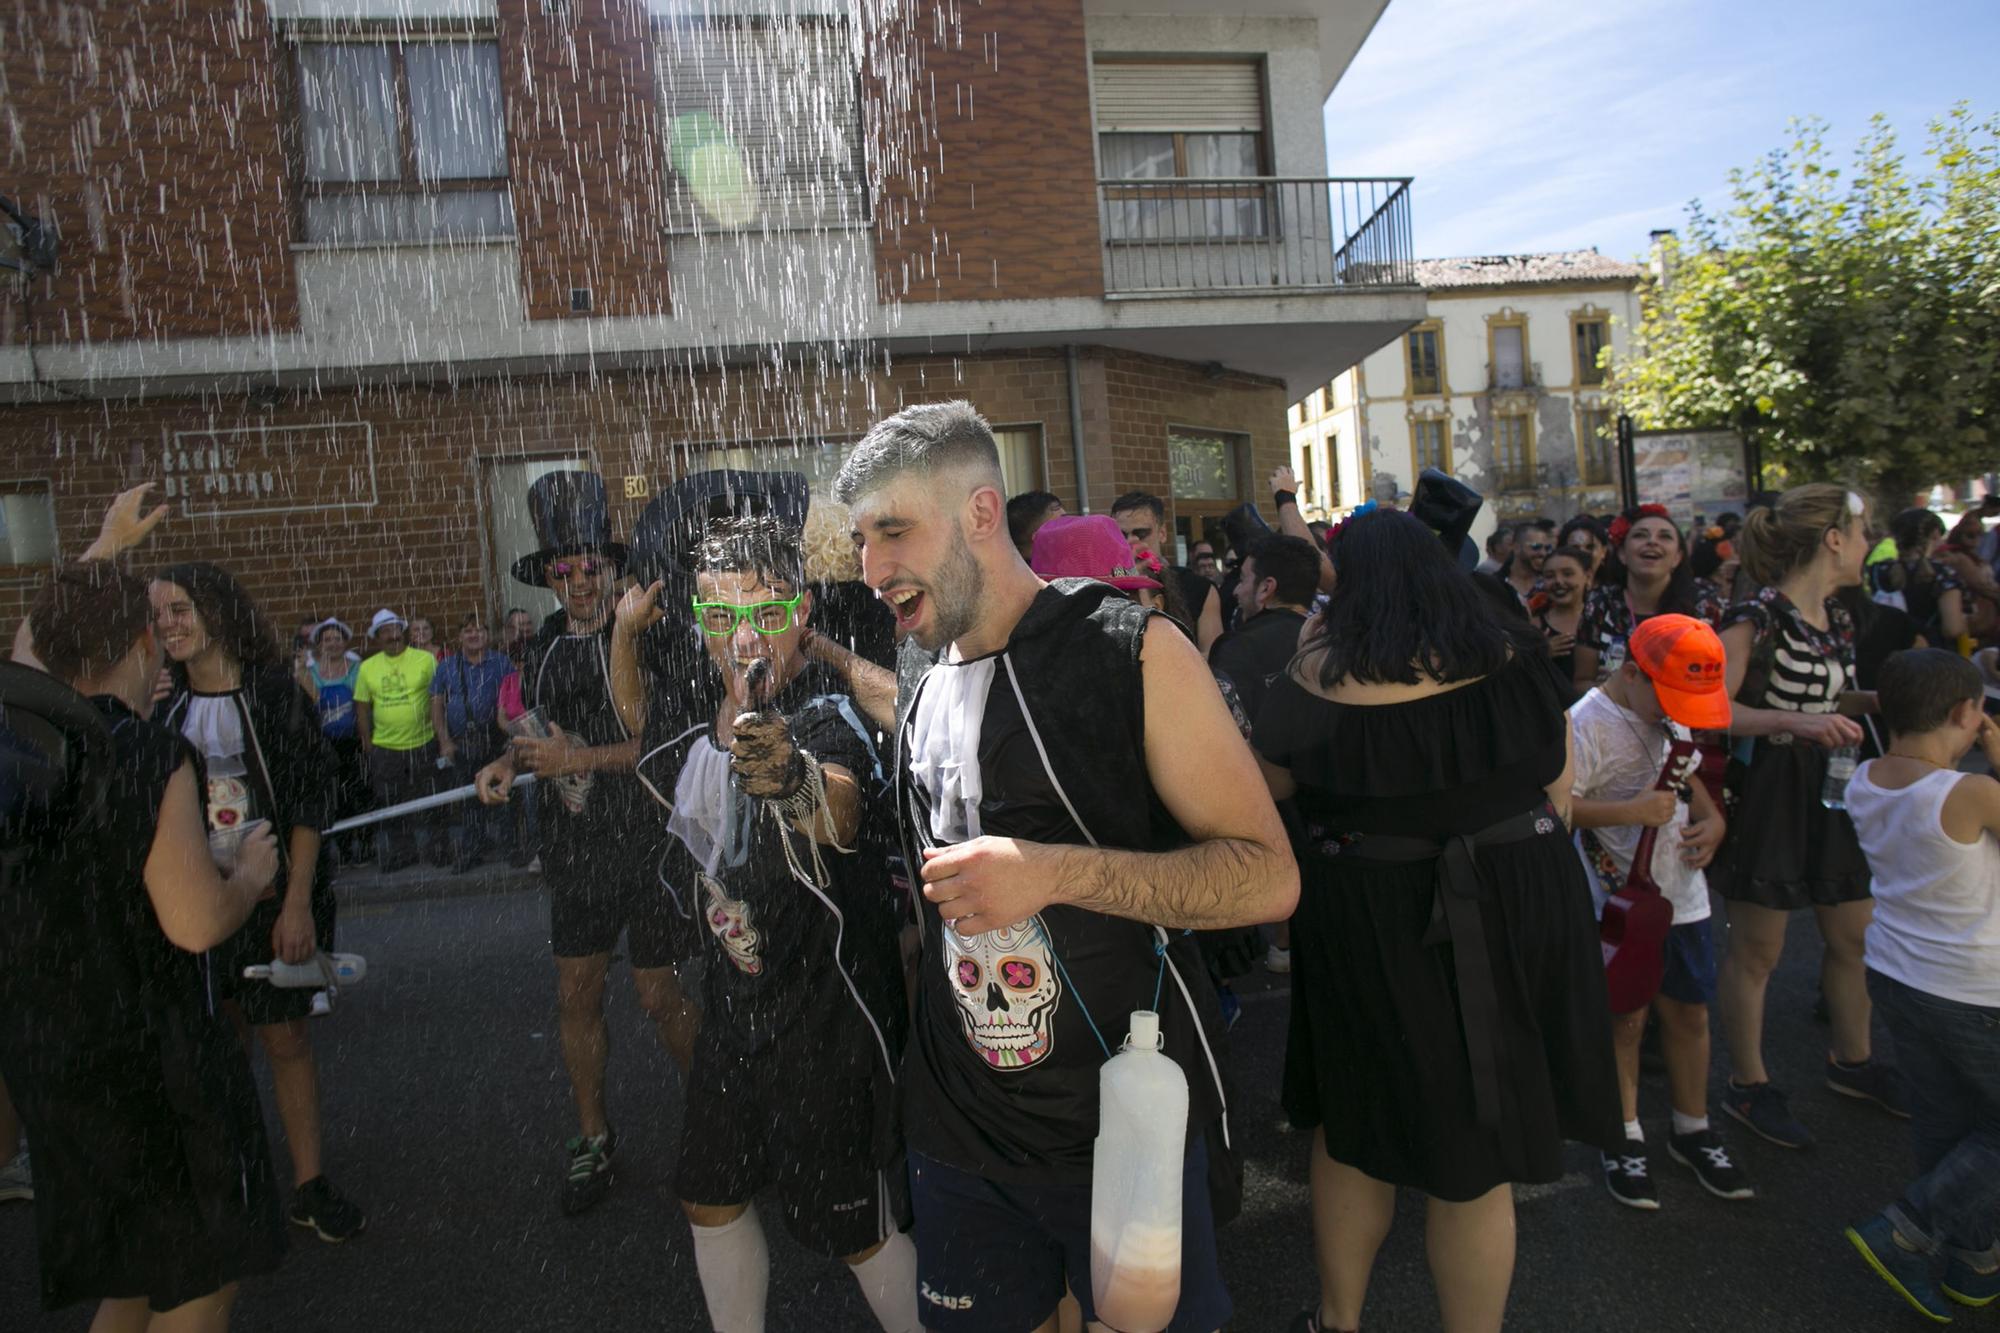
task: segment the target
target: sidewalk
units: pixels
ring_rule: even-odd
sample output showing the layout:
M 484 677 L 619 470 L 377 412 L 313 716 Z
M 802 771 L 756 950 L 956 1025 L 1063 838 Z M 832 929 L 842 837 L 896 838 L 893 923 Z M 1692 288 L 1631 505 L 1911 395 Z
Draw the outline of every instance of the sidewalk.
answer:
M 373 865 L 341 866 L 334 875 L 333 886 L 342 903 L 375 904 L 415 900 L 452 898 L 539 890 L 541 881 L 538 868 L 514 868 L 503 859 L 487 862 L 462 873 L 423 862 L 388 875 L 380 874 Z

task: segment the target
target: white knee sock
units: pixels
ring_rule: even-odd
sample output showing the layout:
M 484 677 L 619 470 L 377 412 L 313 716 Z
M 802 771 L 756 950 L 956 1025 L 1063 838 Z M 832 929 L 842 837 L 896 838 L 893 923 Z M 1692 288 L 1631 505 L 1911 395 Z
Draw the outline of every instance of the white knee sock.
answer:
M 892 1235 L 877 1253 L 861 1264 L 851 1266 L 851 1270 L 870 1308 L 886 1333 L 920 1333 L 917 1305 L 917 1255 L 910 1235 L 900 1232 Z
M 738 1218 L 720 1227 L 691 1226 L 696 1263 L 711 1322 L 717 1333 L 764 1333 L 770 1259 L 766 1240 L 753 1204 Z

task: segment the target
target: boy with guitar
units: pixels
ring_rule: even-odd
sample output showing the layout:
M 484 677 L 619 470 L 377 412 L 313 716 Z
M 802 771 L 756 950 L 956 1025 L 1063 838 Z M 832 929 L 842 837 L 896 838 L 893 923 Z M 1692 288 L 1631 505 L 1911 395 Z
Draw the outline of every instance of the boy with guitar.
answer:
M 1704 868 L 1723 839 L 1724 819 L 1695 773 L 1700 760 L 1688 729 L 1725 730 L 1731 721 L 1723 646 L 1707 623 L 1670 613 L 1648 618 L 1631 634 L 1626 661 L 1571 709 L 1575 741 L 1574 822 L 1601 901 L 1609 1002 L 1615 1007 L 1614 1039 L 1626 1134 L 1626 1152 L 1602 1158 L 1607 1189 L 1620 1204 L 1647 1211 L 1660 1207 L 1637 1114 L 1639 1048 L 1649 1010 L 1658 1015 L 1672 1104 L 1669 1156 L 1690 1169 L 1707 1192 L 1724 1199 L 1750 1199 L 1755 1193 L 1708 1119 L 1709 1015 L 1717 973 Z

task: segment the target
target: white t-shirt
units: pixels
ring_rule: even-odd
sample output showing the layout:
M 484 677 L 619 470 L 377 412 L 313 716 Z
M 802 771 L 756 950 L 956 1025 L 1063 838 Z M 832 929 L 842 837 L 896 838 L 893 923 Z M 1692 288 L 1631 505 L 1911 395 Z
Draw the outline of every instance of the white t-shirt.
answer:
M 1597 801 L 1627 801 L 1655 787 L 1671 739 L 1690 740 L 1687 730 L 1672 722 L 1650 723 L 1612 701 L 1601 688 L 1594 688 L 1570 710 L 1574 737 L 1574 796 Z M 1674 925 L 1687 924 L 1709 918 L 1711 909 L 1704 872 L 1689 866 L 1680 854 L 1682 833 L 1689 821 L 1687 803 L 1680 802 L 1672 822 L 1658 830 L 1651 868 L 1653 877 L 1672 906 Z M 1619 867 L 1619 882 L 1603 885 L 1590 858 L 1585 856 L 1599 910 L 1610 893 L 1622 887 L 1641 838 L 1642 825 L 1599 827 L 1589 831 Z
M 1896 791 L 1872 783 L 1872 759 L 1855 772 L 1848 786 L 1847 809 L 1871 868 L 1874 914 L 1865 936 L 1866 965 L 1918 990 L 1963 1004 L 2000 1009 L 2000 841 L 1984 831 L 1974 844 L 1957 843 L 1942 829 L 1942 807 L 1964 774 L 1942 769 Z

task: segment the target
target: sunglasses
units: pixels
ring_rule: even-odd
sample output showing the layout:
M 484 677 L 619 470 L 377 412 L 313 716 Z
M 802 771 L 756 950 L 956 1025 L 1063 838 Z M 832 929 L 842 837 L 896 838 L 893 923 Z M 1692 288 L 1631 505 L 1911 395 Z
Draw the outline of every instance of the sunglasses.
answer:
M 564 581 L 576 574 L 586 578 L 594 577 L 607 567 L 603 562 L 586 559 L 578 562 L 564 561 L 553 562 L 547 566 L 548 571 L 557 581 Z
M 1524 549 L 1533 552 L 1550 552 L 1556 548 L 1551 543 L 1526 543 Z
M 777 635 L 791 628 L 798 604 L 804 596 L 802 592 L 789 599 L 766 601 L 744 605 L 722 602 L 706 602 L 693 598 L 691 603 L 702 631 L 712 637 L 731 635 L 747 620 L 760 635 Z

